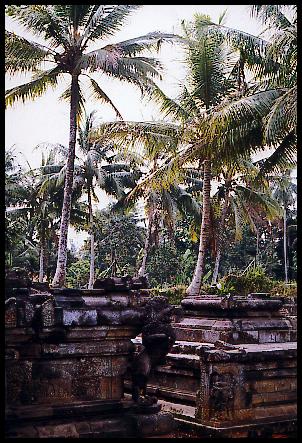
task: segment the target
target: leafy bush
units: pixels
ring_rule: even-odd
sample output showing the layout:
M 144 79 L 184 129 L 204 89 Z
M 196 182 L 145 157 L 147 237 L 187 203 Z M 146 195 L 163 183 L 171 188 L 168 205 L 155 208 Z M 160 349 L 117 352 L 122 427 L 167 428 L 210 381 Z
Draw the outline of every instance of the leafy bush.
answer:
M 266 293 L 270 296 L 276 296 L 297 297 L 297 286 L 296 282 L 291 282 L 289 285 L 282 281 L 276 281 L 267 276 L 264 269 L 260 267 L 257 267 L 250 270 L 246 273 L 242 275 L 233 273 L 225 276 L 220 280 L 218 285 L 214 286 L 204 283 L 201 288 L 200 293 L 202 295 L 210 294 L 213 295 L 224 295 L 228 294 L 237 295 L 244 295 L 246 296 L 250 293 L 255 293 L 259 292 Z M 165 287 L 156 287 L 148 290 L 150 296 L 166 296 L 171 304 L 179 305 L 186 296 L 187 285 L 175 285 L 177 286 Z
M 297 283 L 295 282 L 289 282 L 289 284 L 284 283 L 286 282 L 280 281 L 276 281 L 273 287 L 270 291 L 270 295 L 275 296 L 281 296 L 297 298 Z
M 247 295 L 254 292 L 265 292 L 269 293 L 272 288 L 274 284 L 274 281 L 266 275 L 264 269 L 260 267 L 256 267 L 246 272 L 248 273 L 242 275 L 238 274 L 230 274 L 222 278 L 219 283 L 223 286 L 222 287 L 219 293 L 226 293 L 242 295 Z
M 180 305 L 181 302 L 184 297 L 185 299 L 187 286 L 183 285 L 179 285 L 177 286 L 162 288 L 158 287 L 147 290 L 151 297 L 160 296 L 164 296 L 168 298 L 168 300 L 171 305 Z
M 78 288 L 78 289 L 87 287 L 88 281 L 89 281 L 90 263 L 89 259 L 83 259 L 75 262 L 70 265 L 67 270 L 66 279 L 67 287 L 70 288 Z

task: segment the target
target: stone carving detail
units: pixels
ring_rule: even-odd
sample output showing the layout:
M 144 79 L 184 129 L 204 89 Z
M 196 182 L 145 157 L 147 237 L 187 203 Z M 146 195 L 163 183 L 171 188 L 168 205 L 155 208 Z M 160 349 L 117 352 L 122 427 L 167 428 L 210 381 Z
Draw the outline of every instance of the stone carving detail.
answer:
M 172 347 L 175 341 L 175 333 L 171 325 L 171 318 L 174 308 L 169 305 L 166 297 L 155 297 L 148 302 L 145 307 L 145 314 L 144 325 L 142 329 L 142 341 L 143 349 L 134 357 L 132 365 L 132 397 L 134 401 L 140 404 L 147 405 L 157 402 L 157 397 L 146 396 L 146 389 L 148 378 L 152 368 L 159 364 L 164 362 L 166 356 Z
M 48 298 L 41 306 L 41 317 L 43 326 L 46 327 L 53 326 L 55 323 L 54 306 L 54 302 L 52 298 Z
M 232 374 L 228 373 L 223 373 L 213 372 L 210 377 L 209 398 L 209 414 L 211 419 L 223 420 L 227 420 L 233 418 L 234 396 L 234 379 Z

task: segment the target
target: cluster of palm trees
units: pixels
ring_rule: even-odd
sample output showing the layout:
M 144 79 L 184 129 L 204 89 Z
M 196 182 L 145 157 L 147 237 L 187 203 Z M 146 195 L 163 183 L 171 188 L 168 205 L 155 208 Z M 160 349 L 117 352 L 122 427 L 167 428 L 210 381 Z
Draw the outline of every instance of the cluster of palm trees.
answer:
M 197 218 L 202 214 L 198 259 L 192 281 L 187 290 L 188 295 L 199 294 L 205 267 L 205 255 L 210 243 L 214 244 L 216 258 L 213 281 L 217 282 L 225 222 L 234 217 L 238 238 L 242 223 L 248 222 L 257 233 L 257 218 L 264 213 L 269 218 L 280 216 L 280 207 L 269 193 L 274 174 L 278 176 L 295 165 L 296 145 L 296 7 L 292 5 L 253 5 L 250 11 L 269 28 L 271 36 L 266 40 L 224 26 L 222 16 L 217 25 L 207 16 L 196 14 L 190 22 L 182 22 L 182 36 L 155 32 L 89 52 L 89 44 L 111 36 L 122 26 L 128 15 L 140 6 L 133 5 L 101 6 L 97 5 L 16 5 L 7 7 L 7 13 L 32 33 L 46 39 L 42 45 L 6 31 L 6 68 L 8 73 L 34 72 L 33 80 L 6 92 L 7 106 L 18 100 L 36 99 L 49 87 L 55 87 L 61 77 L 70 76 L 70 86 L 62 95 L 70 102 L 70 135 L 65 164 L 53 165 L 52 173 L 43 181 L 41 194 L 53 182 L 62 190 L 64 184 L 56 274 L 51 285 L 62 286 L 65 282 L 68 227 L 70 223 L 72 200 L 84 191 L 87 195 L 89 214 L 91 252 L 90 288 L 94 279 L 94 246 L 92 198 L 97 198 L 94 192 L 94 181 L 128 205 L 139 197 L 145 199 L 148 230 L 139 276 L 144 274 L 148 251 L 152 242 L 156 243 L 160 223 L 172 229 L 175 210 L 193 212 Z M 78 126 L 85 114 L 85 97 L 79 82 L 80 75 L 88 79 L 90 88 L 95 98 L 112 106 L 121 121 L 121 116 L 116 106 L 91 75 L 100 72 L 133 84 L 159 104 L 164 117 L 171 119 L 157 122 L 109 122 L 93 127 L 93 116 L 88 116 L 83 126 Z M 187 78 L 177 99 L 167 97 L 154 81 L 161 78 L 161 65 L 157 59 L 142 55 L 146 49 L 157 50 L 163 41 L 171 41 L 184 46 L 186 54 Z M 272 147 L 273 153 L 263 161 L 254 161 L 253 155 Z M 78 130 L 81 164 L 76 162 L 76 143 Z M 216 194 L 211 196 L 213 179 L 220 183 Z M 142 167 L 139 176 L 131 166 L 136 161 Z M 108 161 L 107 153 L 111 150 L 112 162 Z M 213 231 L 215 210 L 217 230 Z M 105 157 L 107 161 L 106 168 L 101 162 Z M 194 186 L 200 189 L 195 196 Z M 118 154 L 123 163 L 117 163 Z

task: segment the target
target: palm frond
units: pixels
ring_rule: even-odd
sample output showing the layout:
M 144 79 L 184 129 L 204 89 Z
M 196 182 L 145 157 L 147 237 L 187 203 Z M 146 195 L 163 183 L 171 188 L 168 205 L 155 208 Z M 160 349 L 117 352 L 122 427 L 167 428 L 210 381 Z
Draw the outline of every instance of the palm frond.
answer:
M 27 29 L 36 35 L 43 36 L 53 44 L 56 46 L 61 45 L 67 48 L 71 43 L 71 36 L 65 20 L 57 14 L 53 5 L 23 5 L 19 6 L 15 5 L 10 5 L 9 9 L 6 11 L 8 15 L 15 19 Z
M 251 15 L 256 17 L 260 19 L 264 24 L 269 24 L 272 26 L 279 28 L 285 28 L 291 25 L 291 23 L 282 11 L 284 5 L 251 5 Z
M 257 93 L 252 96 L 242 97 L 236 100 L 231 101 L 216 108 L 217 110 L 213 109 L 210 114 L 200 121 L 198 131 L 196 137 L 202 137 L 210 150 L 214 146 L 219 147 L 224 149 L 229 146 L 235 149 L 238 142 L 240 147 L 244 148 L 243 140 L 247 144 L 246 148 L 250 149 L 249 142 L 253 142 L 253 136 L 250 141 L 248 135 L 253 133 L 253 129 L 257 130 L 261 124 L 262 120 L 270 111 L 276 99 L 284 93 L 284 90 L 275 90 L 275 89 Z M 244 151 L 240 150 L 241 156 Z M 261 146 L 261 142 L 257 144 Z
M 53 51 L 46 47 L 37 43 L 28 40 L 15 34 L 15 33 L 5 30 L 5 69 L 7 73 L 12 74 L 19 72 L 25 72 L 37 70 L 46 57 L 53 55 Z
M 160 105 L 160 109 L 162 113 L 166 116 L 172 115 L 175 118 L 181 121 L 185 121 L 190 118 L 190 114 L 188 110 L 176 101 L 170 98 L 155 84 L 149 95 L 151 100 Z
M 116 113 L 117 117 L 122 120 L 123 120 L 123 118 L 116 106 L 114 105 L 112 101 L 108 96 L 101 88 L 95 80 L 90 77 L 92 92 L 93 90 L 93 97 L 98 100 L 104 103 L 108 104 L 113 108 Z
M 120 29 L 127 18 L 129 14 L 130 14 L 142 6 L 140 5 L 113 5 L 113 9 L 109 13 L 104 16 L 101 15 L 99 18 L 98 24 L 95 24 L 88 37 L 89 41 L 93 41 L 98 38 L 102 38 L 109 37 L 113 35 Z
M 242 239 L 243 227 L 243 223 L 239 208 L 235 199 L 236 198 L 232 198 L 231 201 L 231 205 L 233 209 L 234 218 L 235 224 L 235 240 L 237 241 Z
M 193 215 L 196 223 L 200 223 L 201 219 L 201 206 L 193 196 L 179 186 L 171 186 L 170 191 L 169 191 L 172 196 L 175 200 L 178 210 L 185 216 L 189 215 L 187 214 Z
M 256 206 L 265 212 L 266 216 L 271 220 L 281 215 L 280 207 L 277 201 L 269 195 L 265 193 L 259 192 L 247 187 L 237 185 L 236 190 L 237 195 L 239 195 L 241 199 L 244 199 L 246 203 L 250 204 L 254 207 Z
M 6 101 L 6 106 L 11 106 L 16 102 L 14 101 L 22 100 L 23 103 L 28 100 L 33 100 L 38 97 L 42 96 L 48 87 L 56 88 L 58 81 L 58 77 L 62 74 L 60 70 L 56 67 L 56 68 L 45 71 L 33 77 L 31 81 L 22 85 L 18 86 L 6 91 L 5 99 Z
M 162 122 L 133 122 L 120 122 L 106 123 L 102 124 L 95 130 L 94 137 L 96 141 L 100 140 L 101 142 L 113 140 L 117 149 L 126 155 L 130 152 L 134 151 L 138 152 L 147 149 L 152 156 L 151 151 L 156 154 L 175 151 L 177 146 L 179 131 L 181 130 L 178 125 Z
M 277 172 L 282 172 L 282 170 L 287 169 L 289 166 L 294 167 L 297 163 L 297 156 L 296 158 L 297 150 L 297 138 L 294 129 L 287 134 L 279 145 L 270 156 L 262 160 L 261 161 L 259 174 L 265 174 Z
M 285 92 L 284 94 L 276 99 L 266 119 L 265 138 L 265 142 L 270 145 L 274 145 L 281 141 L 289 132 L 295 130 L 297 123 L 297 86 L 294 87 Z
M 149 50 L 154 49 L 158 50 L 160 46 L 163 42 L 169 42 L 171 43 L 176 42 L 183 43 L 187 42 L 180 36 L 173 34 L 169 34 L 158 32 L 150 32 L 148 34 L 117 43 L 114 45 L 121 49 L 124 55 L 133 56 L 139 54 L 147 49 Z
M 85 47 L 92 34 L 95 29 L 100 23 L 106 14 L 112 12 L 112 6 L 108 5 L 94 5 L 94 6 L 87 21 L 83 35 L 81 36 L 80 43 L 83 47 Z

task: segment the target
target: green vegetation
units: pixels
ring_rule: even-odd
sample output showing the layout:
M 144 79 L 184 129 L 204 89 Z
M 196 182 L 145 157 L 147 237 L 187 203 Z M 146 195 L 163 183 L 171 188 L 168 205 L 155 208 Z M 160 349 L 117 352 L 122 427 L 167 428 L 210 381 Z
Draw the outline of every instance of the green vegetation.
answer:
M 5 153 L 5 215 L 6 231 L 5 260 L 7 268 L 22 267 L 40 281 L 47 279 L 53 286 L 86 287 L 92 288 L 95 278 L 107 275 L 148 275 L 152 294 L 166 293 L 172 304 L 178 304 L 185 294 L 247 294 L 253 292 L 264 292 L 289 296 L 296 291 L 294 283 L 297 275 L 297 246 L 296 185 L 291 177 L 296 164 L 296 9 L 294 5 L 253 5 L 250 12 L 271 31 L 258 37 L 225 26 L 223 13 L 217 24 L 203 14 L 195 14 L 191 20 L 182 22 L 182 37 L 156 32 L 88 52 L 89 44 L 112 36 L 139 5 L 100 6 L 96 5 L 11 5 L 5 11 L 27 29 L 45 40 L 44 47 L 6 30 L 6 70 L 8 74 L 33 73 L 32 81 L 6 91 L 7 105 L 41 96 L 48 87 L 55 87 L 61 77 L 68 77 L 71 82 L 63 96 L 70 104 L 69 146 L 45 144 L 36 147 L 42 154 L 41 166 L 36 169 L 20 167 L 12 148 Z M 132 83 L 159 106 L 163 120 L 148 122 L 123 121 L 118 109 L 92 76 L 95 71 L 100 71 L 111 77 Z M 161 65 L 154 57 L 145 57 L 144 50 L 157 51 L 164 40 L 181 43 L 185 52 L 186 79 L 177 97 L 168 97 L 155 82 L 161 75 Z M 115 109 L 118 121 L 96 124 L 96 112 L 86 115 L 84 90 L 80 89 L 79 76 L 87 80 L 94 97 Z M 88 238 L 80 249 L 67 247 L 67 232 L 70 225 L 78 232 L 86 232 Z M 95 208 L 103 192 L 114 202 L 102 210 Z M 264 153 L 270 147 L 272 152 L 261 160 L 255 160 L 255 154 Z M 54 65 L 46 71 L 44 64 L 46 59 Z

